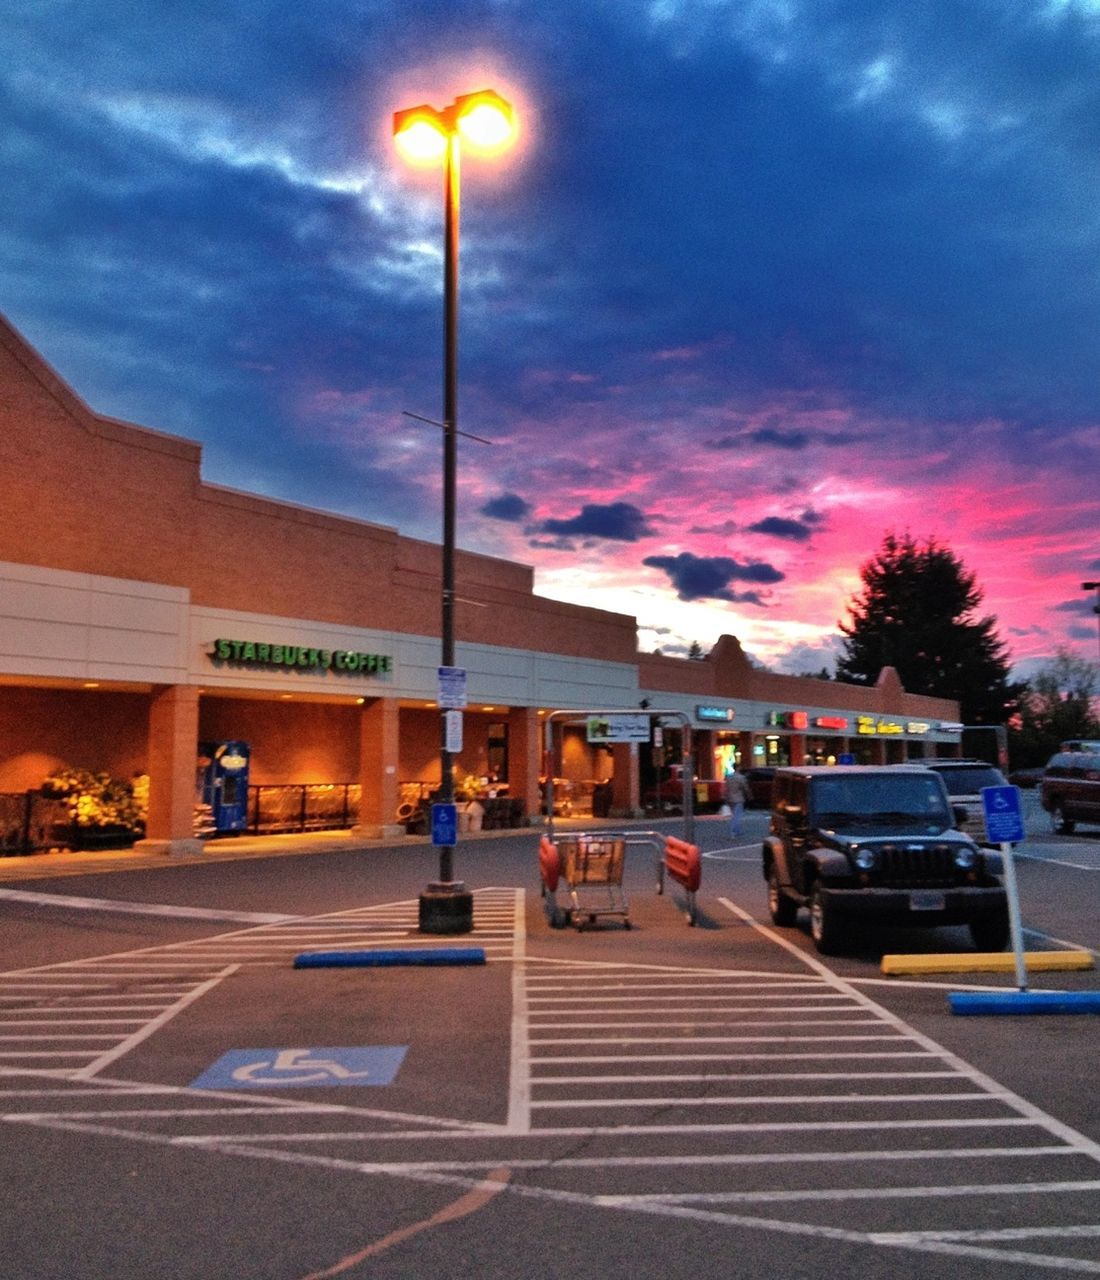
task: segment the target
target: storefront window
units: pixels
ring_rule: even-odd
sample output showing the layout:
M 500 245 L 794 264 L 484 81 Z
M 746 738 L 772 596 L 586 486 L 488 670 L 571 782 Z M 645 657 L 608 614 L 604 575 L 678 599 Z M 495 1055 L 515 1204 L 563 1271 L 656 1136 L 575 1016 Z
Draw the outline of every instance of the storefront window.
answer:
M 806 743 L 806 755 L 807 763 L 815 765 L 835 765 L 837 761 L 837 744 L 834 740 L 819 738 L 809 738 Z
M 775 767 L 786 766 L 790 764 L 789 744 L 787 739 L 778 735 L 767 735 L 765 739 L 765 760 L 763 761 L 766 765 Z

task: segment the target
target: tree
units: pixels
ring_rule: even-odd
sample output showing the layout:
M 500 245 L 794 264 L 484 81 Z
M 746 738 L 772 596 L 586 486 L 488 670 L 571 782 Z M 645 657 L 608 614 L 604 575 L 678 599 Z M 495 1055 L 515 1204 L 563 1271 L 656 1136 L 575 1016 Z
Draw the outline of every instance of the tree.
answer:
M 995 633 L 995 618 L 974 616 L 983 598 L 974 576 L 949 549 L 931 537 L 920 543 L 908 532 L 901 536 L 887 532 L 879 551 L 861 567 L 862 590 L 848 605 L 849 621 L 838 623 L 845 640 L 837 666 L 837 679 L 873 685 L 884 667 L 893 667 L 908 692 L 958 700 L 963 723 L 1005 723 L 1014 692 L 1008 683 L 1008 662 L 1004 644 Z
M 691 660 L 702 661 L 706 656 L 701 646 L 697 640 L 693 640 L 690 645 L 687 656 Z
M 1019 697 L 1017 714 L 1010 723 L 1010 752 L 1013 762 L 1021 768 L 1044 765 L 1063 740 L 1100 738 L 1100 721 L 1093 709 L 1093 699 L 1100 690 L 1100 668 L 1094 663 L 1059 649 L 1054 658 L 1027 682 Z

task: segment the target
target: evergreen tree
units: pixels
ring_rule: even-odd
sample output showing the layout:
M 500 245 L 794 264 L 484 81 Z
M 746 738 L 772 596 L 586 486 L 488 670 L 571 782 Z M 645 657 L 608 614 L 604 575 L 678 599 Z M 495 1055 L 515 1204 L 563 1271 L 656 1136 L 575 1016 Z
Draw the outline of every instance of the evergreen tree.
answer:
M 837 679 L 872 685 L 886 666 L 895 668 L 905 689 L 915 693 L 959 700 L 963 723 L 1004 724 L 1013 692 L 1008 685 L 1008 662 L 1004 645 L 995 632 L 995 618 L 974 616 L 983 597 L 974 576 L 950 550 L 931 537 L 920 543 L 908 532 L 901 536 L 887 532 L 879 551 L 861 567 L 862 589 L 848 605 L 849 621 L 838 624 L 845 638 L 844 650 L 837 664 Z

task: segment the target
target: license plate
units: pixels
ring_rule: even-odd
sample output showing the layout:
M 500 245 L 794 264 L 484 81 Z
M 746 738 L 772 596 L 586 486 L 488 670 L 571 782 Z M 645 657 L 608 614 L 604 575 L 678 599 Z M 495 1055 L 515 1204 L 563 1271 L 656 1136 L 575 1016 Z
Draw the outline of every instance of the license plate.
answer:
M 914 911 L 936 911 L 943 910 L 946 905 L 945 893 L 933 891 L 916 891 L 910 893 L 910 908 Z

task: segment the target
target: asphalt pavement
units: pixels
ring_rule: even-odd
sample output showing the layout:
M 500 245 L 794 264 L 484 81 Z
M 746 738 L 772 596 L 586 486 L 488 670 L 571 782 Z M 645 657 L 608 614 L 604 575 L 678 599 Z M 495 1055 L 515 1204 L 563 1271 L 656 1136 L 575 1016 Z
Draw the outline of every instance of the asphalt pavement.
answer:
M 329 836 L 241 841 L 190 860 L 55 854 L 0 862 L 0 1117 L 4 1122 L 1 1275 L 26 1280 L 72 1277 L 309 1280 L 321 1277 L 819 1277 L 824 1272 L 927 1280 L 1100 1273 L 1100 1121 L 1090 1085 L 1100 1039 L 1095 1017 L 953 1018 L 945 996 L 953 988 L 1011 989 L 1012 975 L 889 979 L 878 965 L 885 950 L 972 950 L 964 929 L 868 936 L 857 952 L 825 961 L 814 953 L 805 925 L 775 930 L 768 921 L 758 853 L 767 815 L 751 812 L 739 840 L 720 817 L 697 821 L 704 857 L 698 924 L 688 926 L 682 890 L 656 894 L 655 854 L 640 832 L 680 830 L 678 821 L 633 824 L 623 882 L 631 928 L 612 915 L 587 928 L 552 928 L 538 887 L 537 830 L 489 833 L 459 842 L 455 868 L 474 893 L 474 933 L 455 940 L 417 934 L 417 894 L 437 872 L 436 853 L 423 839 L 387 844 Z M 1053 836 L 1033 811 L 1018 867 L 1028 946 L 1100 948 L 1096 901 L 1100 838 Z M 295 956 L 324 949 L 397 957 L 427 947 L 480 948 L 484 965 L 294 969 Z M 1043 987 L 1098 990 L 1093 971 L 1042 975 Z

